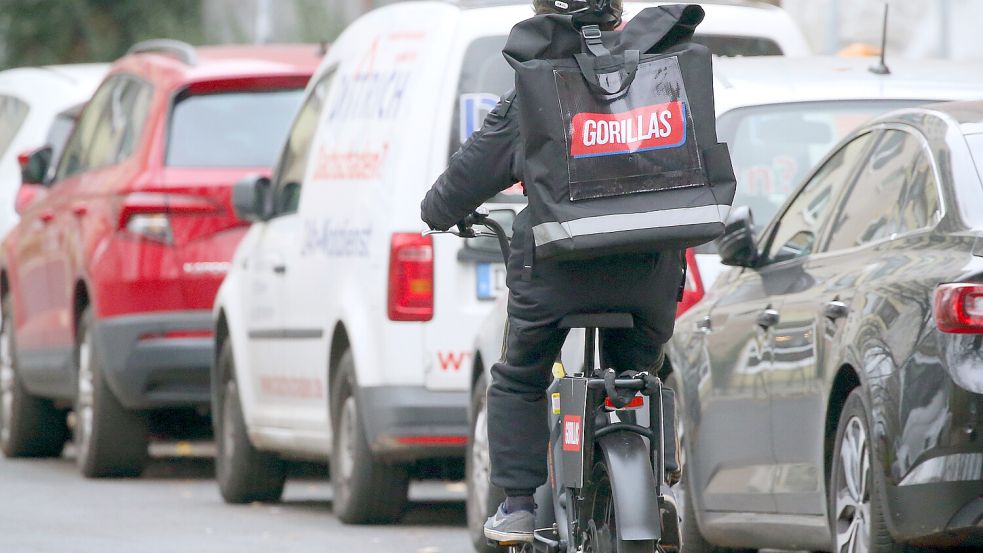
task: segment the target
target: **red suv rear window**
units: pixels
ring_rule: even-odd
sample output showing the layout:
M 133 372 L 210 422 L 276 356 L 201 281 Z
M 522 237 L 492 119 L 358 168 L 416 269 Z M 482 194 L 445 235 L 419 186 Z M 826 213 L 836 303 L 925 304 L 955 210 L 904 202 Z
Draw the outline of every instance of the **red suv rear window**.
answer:
M 178 97 L 172 109 L 166 159 L 166 165 L 174 167 L 273 167 L 285 140 L 287 132 L 302 99 L 303 92 L 301 88 L 273 90 L 227 91 L 204 94 L 185 94 Z

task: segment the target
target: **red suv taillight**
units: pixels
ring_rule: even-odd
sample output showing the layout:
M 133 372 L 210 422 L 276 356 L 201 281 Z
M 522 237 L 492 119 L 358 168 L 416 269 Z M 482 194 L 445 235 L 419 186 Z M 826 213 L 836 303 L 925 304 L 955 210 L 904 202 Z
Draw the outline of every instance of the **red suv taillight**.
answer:
M 397 233 L 392 236 L 390 255 L 388 299 L 388 316 L 391 321 L 428 321 L 433 318 L 434 306 L 434 259 L 432 238 L 415 233 Z
M 174 239 L 170 216 L 175 215 L 212 215 L 221 212 L 220 207 L 207 198 L 189 195 L 151 192 L 133 192 L 121 197 L 118 207 L 118 229 L 143 238 L 163 243 L 170 244 Z
M 983 284 L 971 283 L 950 283 L 939 285 L 936 290 L 934 308 L 937 328 L 942 332 L 953 333 L 983 333 Z
M 676 317 L 680 316 L 691 308 L 704 297 L 705 293 L 695 256 L 693 250 L 689 249 L 686 253 L 687 273 L 683 293 L 682 300 L 678 303 Z

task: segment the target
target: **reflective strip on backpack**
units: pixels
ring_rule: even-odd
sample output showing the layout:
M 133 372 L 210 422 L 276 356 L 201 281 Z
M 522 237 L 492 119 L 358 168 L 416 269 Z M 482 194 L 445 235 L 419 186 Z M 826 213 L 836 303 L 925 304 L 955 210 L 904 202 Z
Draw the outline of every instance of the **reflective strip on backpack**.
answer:
M 581 236 L 640 230 L 725 222 L 731 208 L 727 205 L 707 205 L 697 207 L 681 208 L 629 214 L 616 214 L 582 218 L 561 223 L 557 222 L 542 223 L 533 227 L 536 247 L 556 241 Z

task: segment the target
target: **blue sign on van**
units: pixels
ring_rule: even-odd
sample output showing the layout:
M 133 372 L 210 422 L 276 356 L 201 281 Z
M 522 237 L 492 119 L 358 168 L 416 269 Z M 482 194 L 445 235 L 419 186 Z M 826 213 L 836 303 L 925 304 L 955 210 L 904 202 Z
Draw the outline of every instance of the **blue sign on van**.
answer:
M 460 113 L 460 141 L 462 144 L 468 140 L 474 132 L 480 128 L 485 118 L 496 106 L 500 99 L 498 95 L 487 93 L 469 93 L 460 95 L 459 105 Z

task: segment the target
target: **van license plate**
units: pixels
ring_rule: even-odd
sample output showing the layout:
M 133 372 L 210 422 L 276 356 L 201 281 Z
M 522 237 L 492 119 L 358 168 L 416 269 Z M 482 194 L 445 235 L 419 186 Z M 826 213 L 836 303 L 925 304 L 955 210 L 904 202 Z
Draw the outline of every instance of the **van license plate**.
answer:
M 493 300 L 500 296 L 506 290 L 506 272 L 504 264 L 480 263 L 476 265 L 476 291 L 478 300 Z

